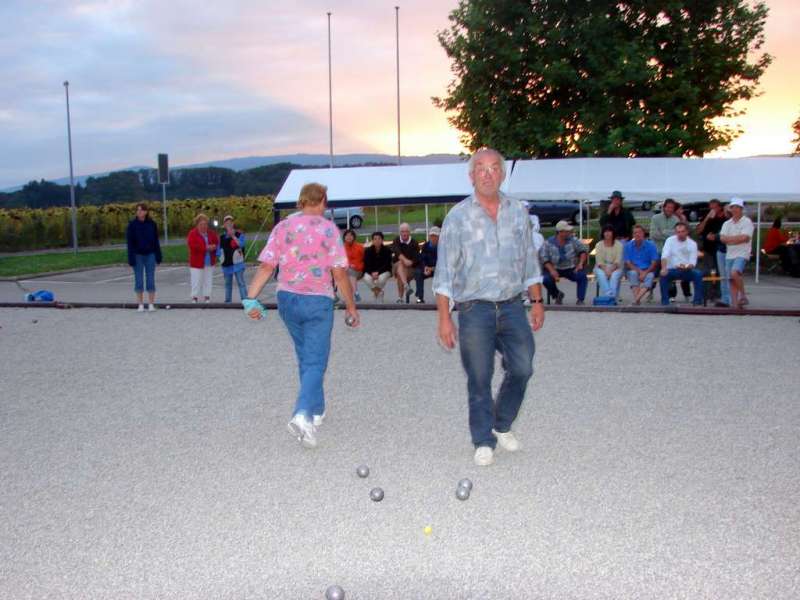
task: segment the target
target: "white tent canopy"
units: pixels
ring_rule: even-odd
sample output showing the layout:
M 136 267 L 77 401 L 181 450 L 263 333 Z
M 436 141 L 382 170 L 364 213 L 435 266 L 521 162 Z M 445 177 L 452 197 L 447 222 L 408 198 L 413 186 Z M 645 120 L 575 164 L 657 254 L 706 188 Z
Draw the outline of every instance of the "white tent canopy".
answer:
M 472 188 L 468 175 L 466 162 L 449 164 L 313 169 L 297 169 L 290 172 L 275 201 L 275 209 L 294 208 L 303 185 L 310 182 L 320 183 L 328 187 L 328 202 L 333 205 L 392 204 L 451 202 L 458 201 L 472 193 Z M 511 168 L 511 162 L 507 161 L 507 173 Z M 503 189 L 509 184 L 507 178 Z
M 528 199 L 575 199 L 593 201 L 607 198 L 612 190 L 621 190 L 627 199 L 646 201 L 658 201 L 670 196 L 681 202 L 694 201 L 705 201 L 715 197 L 724 201 L 733 196 L 752 201 L 775 202 L 800 202 L 800 159 L 788 157 L 763 157 L 759 158 L 725 159 L 644 158 L 582 158 L 517 161 L 509 179 L 508 190 L 511 194 Z
M 606 199 L 612 190 L 621 190 L 628 199 L 656 201 L 671 197 L 679 201 L 707 200 L 714 197 L 726 200 L 735 195 L 747 201 L 776 202 L 800 202 L 800 158 L 784 157 L 733 159 L 637 158 L 577 158 L 506 161 L 507 176 L 502 190 L 520 198 L 559 200 L 592 200 Z M 371 204 L 452 202 L 472 193 L 466 162 L 449 164 L 311 169 L 292 170 L 274 202 L 277 209 L 293 208 L 304 183 L 317 182 L 328 186 L 328 201 L 333 204 Z

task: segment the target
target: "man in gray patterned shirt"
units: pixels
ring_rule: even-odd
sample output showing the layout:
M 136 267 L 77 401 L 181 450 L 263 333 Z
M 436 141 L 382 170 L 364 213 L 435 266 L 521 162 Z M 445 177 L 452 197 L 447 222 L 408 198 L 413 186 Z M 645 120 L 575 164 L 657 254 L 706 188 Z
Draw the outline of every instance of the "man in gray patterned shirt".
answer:
M 462 363 L 468 378 L 469 425 L 475 450 L 474 461 L 479 467 L 493 464 L 496 445 L 510 452 L 519 450 L 520 444 L 510 429 L 520 409 L 528 381 L 533 373 L 534 342 L 532 331 L 540 329 L 544 321 L 541 287 L 542 278 L 538 259 L 533 243 L 527 211 L 522 203 L 503 194 L 499 190 L 505 176 L 504 159 L 496 150 L 485 148 L 476 152 L 469 161 L 469 174 L 475 193 L 455 206 L 445 218 L 438 247 L 438 258 L 433 285 L 438 311 L 438 338 L 443 347 L 453 349 L 458 340 Z M 496 350 L 500 352 L 505 373 L 497 397 L 493 400 L 491 387 Z M 523 304 L 523 295 L 527 291 L 532 303 L 529 316 Z M 458 333 L 450 314 L 453 305 L 458 309 Z

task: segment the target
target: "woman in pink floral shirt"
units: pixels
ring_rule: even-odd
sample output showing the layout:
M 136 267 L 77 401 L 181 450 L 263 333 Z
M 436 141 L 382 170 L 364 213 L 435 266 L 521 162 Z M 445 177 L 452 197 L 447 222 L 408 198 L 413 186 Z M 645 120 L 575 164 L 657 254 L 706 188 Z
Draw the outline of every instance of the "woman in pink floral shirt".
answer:
M 316 429 L 322 422 L 325 412 L 323 382 L 328 360 L 333 319 L 334 294 L 331 276 L 335 279 L 339 292 L 345 302 L 348 321 L 354 327 L 360 323 L 347 273 L 348 262 L 336 224 L 322 217 L 327 203 L 326 187 L 315 183 L 303 185 L 298 202 L 299 212 L 278 223 L 274 228 L 265 247 L 259 257 L 261 265 L 248 290 L 248 298 L 242 302 L 248 317 L 258 320 L 263 316 L 263 308 L 256 298 L 279 265 L 277 296 L 278 311 L 294 342 L 299 365 L 300 387 L 293 416 L 288 425 L 289 430 L 306 448 L 316 447 Z

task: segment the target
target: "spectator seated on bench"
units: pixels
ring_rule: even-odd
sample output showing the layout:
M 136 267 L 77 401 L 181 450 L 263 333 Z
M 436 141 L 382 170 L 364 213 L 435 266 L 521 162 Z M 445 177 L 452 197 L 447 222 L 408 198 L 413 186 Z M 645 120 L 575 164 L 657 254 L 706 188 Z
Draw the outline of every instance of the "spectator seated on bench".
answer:
M 615 228 L 607 224 L 602 231 L 602 238 L 596 245 L 594 250 L 595 260 L 595 266 L 593 272 L 595 276 L 598 288 L 598 295 L 616 299 L 619 294 L 620 281 L 623 274 L 623 246 L 616 238 Z
M 384 287 L 391 276 L 392 264 L 392 251 L 384 245 L 384 237 L 382 232 L 378 231 L 372 234 L 372 241 L 371 245 L 365 248 L 363 260 L 364 264 L 364 275 L 362 280 L 367 287 L 371 290 L 376 301 L 380 300 L 382 302 L 384 298 Z
M 555 299 L 556 304 L 563 304 L 564 293 L 559 290 L 556 284 L 563 277 L 577 283 L 577 305 L 584 304 L 588 281 L 584 271 L 588 258 L 588 249 L 581 241 L 574 238 L 573 233 L 574 228 L 563 220 L 556 223 L 556 234 L 547 240 L 540 250 L 540 257 L 544 271 L 543 284 L 549 295 Z
M 676 280 L 691 282 L 694 287 L 692 304 L 698 306 L 703 304 L 704 288 L 702 272 L 696 268 L 698 257 L 697 243 L 689 237 L 688 225 L 680 221 L 674 227 L 675 235 L 668 237 L 664 244 L 661 257 L 660 283 L 661 301 L 662 306 L 668 306 L 670 301 L 669 292 L 670 284 Z
M 407 304 L 413 291 L 409 284 L 420 261 L 420 250 L 419 245 L 411 235 L 409 223 L 402 223 L 399 228 L 399 236 L 394 239 L 391 246 L 393 264 L 392 270 L 396 280 L 398 292 L 397 303 L 402 303 L 404 295 Z
M 433 278 L 437 262 L 438 250 L 438 241 L 440 233 L 440 228 L 433 226 L 429 232 L 429 240 L 422 245 L 420 256 L 420 261 L 415 270 L 416 303 L 420 304 L 424 302 L 424 279 Z
M 343 243 L 348 260 L 348 268 L 347 273 L 354 293 L 355 301 L 360 303 L 361 299 L 358 289 L 358 280 L 362 278 L 364 274 L 364 246 L 357 241 L 357 233 L 352 229 L 347 229 L 343 234 Z
M 658 269 L 659 256 L 657 248 L 653 242 L 645 238 L 645 229 L 640 225 L 635 225 L 633 229 L 633 239 L 627 242 L 624 247 L 623 256 L 627 277 L 633 294 L 634 304 L 639 305 L 642 299 L 651 289 L 653 285 L 655 274 Z
M 789 235 L 782 230 L 782 219 L 779 217 L 774 220 L 772 227 L 767 232 L 766 237 L 761 252 L 762 257 L 767 264 L 768 272 L 772 272 L 780 265 L 785 262 L 785 256 L 787 253 L 786 245 L 789 240 Z

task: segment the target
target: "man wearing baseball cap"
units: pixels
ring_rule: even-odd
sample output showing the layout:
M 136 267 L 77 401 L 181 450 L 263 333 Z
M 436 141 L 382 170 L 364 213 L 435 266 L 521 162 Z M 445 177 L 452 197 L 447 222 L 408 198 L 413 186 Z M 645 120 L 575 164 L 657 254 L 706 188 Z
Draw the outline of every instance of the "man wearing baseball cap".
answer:
M 727 207 L 733 217 L 724 223 L 720 231 L 720 241 L 727 246 L 726 255 L 726 275 L 730 280 L 731 306 L 742 308 L 749 303 L 744 287 L 743 272 L 751 255 L 751 242 L 754 230 L 754 226 L 751 220 L 743 214 L 744 210 L 744 203 L 741 198 L 733 197 Z
M 562 277 L 577 283 L 577 305 L 583 305 L 588 283 L 587 275 L 584 270 L 588 257 L 588 248 L 573 236 L 573 227 L 566 221 L 561 220 L 555 226 L 556 234 L 547 240 L 540 251 L 541 260 L 544 271 L 543 284 L 557 304 L 562 304 L 564 295 L 558 288 L 556 284 Z

